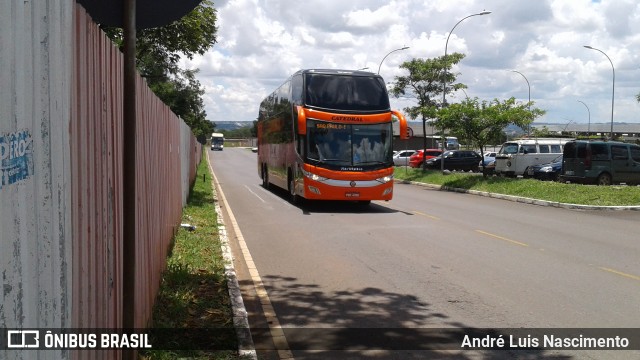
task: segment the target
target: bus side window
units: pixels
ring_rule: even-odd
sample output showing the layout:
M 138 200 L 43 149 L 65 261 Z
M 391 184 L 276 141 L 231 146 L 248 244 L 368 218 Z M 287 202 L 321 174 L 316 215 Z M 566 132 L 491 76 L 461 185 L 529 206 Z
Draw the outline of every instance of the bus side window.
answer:
M 539 152 L 542 153 L 550 153 L 549 145 L 539 145 Z

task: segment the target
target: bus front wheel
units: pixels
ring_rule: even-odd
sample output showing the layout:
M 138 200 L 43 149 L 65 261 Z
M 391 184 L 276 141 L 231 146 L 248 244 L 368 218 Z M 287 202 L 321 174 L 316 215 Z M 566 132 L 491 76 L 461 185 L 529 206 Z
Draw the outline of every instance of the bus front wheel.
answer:
M 291 172 L 292 171 L 289 171 L 288 178 L 288 185 L 290 197 L 290 202 L 294 205 L 298 203 L 299 198 L 297 194 L 296 193 L 295 183 L 295 179 Z

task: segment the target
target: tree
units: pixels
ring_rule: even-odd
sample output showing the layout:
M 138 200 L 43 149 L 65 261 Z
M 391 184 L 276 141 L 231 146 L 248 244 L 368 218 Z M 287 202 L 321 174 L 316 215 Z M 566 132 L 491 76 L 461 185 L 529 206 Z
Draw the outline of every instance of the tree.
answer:
M 415 119 L 419 117 L 424 121 L 434 117 L 436 109 L 443 106 L 440 100 L 443 89 L 443 79 L 445 79 L 448 85 L 446 91 L 448 93 L 463 88 L 467 87 L 463 84 L 459 83 L 455 84 L 457 74 L 451 72 L 451 67 L 463 59 L 466 55 L 458 53 L 454 53 L 446 56 L 439 57 L 434 59 L 414 59 L 400 65 L 400 68 L 408 70 L 409 74 L 406 76 L 399 76 L 395 78 L 395 83 L 391 91 L 392 95 L 397 98 L 401 96 L 414 96 L 417 100 L 418 104 L 404 109 L 411 118 Z
M 191 129 L 194 135 L 200 143 L 205 143 L 212 132 L 214 132 L 214 124 L 206 119 L 206 114 L 202 97 L 204 91 L 201 87 L 200 82 L 194 77 L 198 70 L 180 70 L 179 76 L 175 76 L 171 81 L 149 83 L 150 87 L 154 92 L 175 114 L 179 115 L 182 119 Z
M 217 42 L 216 36 L 217 30 L 216 24 L 217 16 L 211 0 L 203 0 L 194 10 L 179 20 L 162 27 L 141 30 L 137 31 L 136 52 L 136 66 L 141 75 L 146 79 L 149 86 L 160 99 L 169 106 L 174 113 L 182 118 L 191 128 L 200 143 L 204 143 L 214 128 L 213 123 L 207 120 L 202 98 L 204 91 L 195 76 L 198 70 L 184 70 L 179 67 L 179 61 L 182 56 L 192 59 L 194 55 L 198 54 L 202 55 Z M 119 28 L 103 28 L 108 37 L 122 49 L 123 43 L 123 30 Z
M 534 102 L 516 104 L 515 97 L 502 101 L 497 99 L 480 102 L 477 97 L 473 99 L 467 99 L 460 103 L 453 104 L 439 110 L 437 114 L 438 118 L 436 126 L 439 126 L 450 129 L 452 133 L 464 139 L 468 139 L 470 144 L 478 146 L 483 154 L 485 145 L 501 137 L 503 129 L 511 123 L 524 128 L 529 125 L 538 117 L 543 115 L 546 111 L 536 108 L 528 109 Z
M 443 92 L 443 79 L 447 82 L 446 94 L 462 88 L 466 88 L 465 84 L 455 83 L 458 74 L 451 73 L 451 67 L 463 59 L 466 55 L 459 53 L 454 53 L 433 59 L 414 59 L 400 65 L 400 68 L 408 70 L 409 74 L 406 76 L 400 76 L 395 78 L 395 83 L 391 91 L 392 95 L 397 98 L 403 96 L 414 96 L 417 100 L 417 105 L 405 108 L 405 112 L 413 119 L 420 117 L 423 123 L 423 133 L 426 134 L 426 121 L 435 117 L 438 108 L 446 106 L 441 100 Z M 425 136 L 423 147 L 426 149 L 427 145 Z
M 549 137 L 553 136 L 553 135 L 546 125 L 544 126 L 541 127 L 543 128 L 533 128 L 532 131 L 534 137 Z
M 178 64 L 182 55 L 191 60 L 195 54 L 202 55 L 217 42 L 216 36 L 217 32 L 216 22 L 217 18 L 216 11 L 213 7 L 213 3 L 209 0 L 203 0 L 194 10 L 180 19 L 162 27 L 138 30 L 136 35 L 137 61 L 137 66 L 143 77 L 149 78 L 171 74 L 176 74 L 180 71 Z M 123 30 L 119 28 L 102 27 L 107 34 L 122 50 L 123 42 Z

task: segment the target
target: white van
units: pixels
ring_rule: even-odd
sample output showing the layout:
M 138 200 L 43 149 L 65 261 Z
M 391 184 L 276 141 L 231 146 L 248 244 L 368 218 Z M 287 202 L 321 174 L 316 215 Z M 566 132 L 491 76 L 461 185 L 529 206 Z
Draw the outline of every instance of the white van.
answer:
M 565 143 L 574 139 L 564 138 L 539 138 L 535 139 L 520 139 L 504 143 L 496 156 L 495 174 L 512 177 L 525 174 L 528 167 L 535 165 L 549 163 L 563 153 L 563 148 Z
M 460 145 L 458 141 L 457 137 L 446 137 L 445 142 L 445 146 L 446 150 L 458 150 L 460 149 Z

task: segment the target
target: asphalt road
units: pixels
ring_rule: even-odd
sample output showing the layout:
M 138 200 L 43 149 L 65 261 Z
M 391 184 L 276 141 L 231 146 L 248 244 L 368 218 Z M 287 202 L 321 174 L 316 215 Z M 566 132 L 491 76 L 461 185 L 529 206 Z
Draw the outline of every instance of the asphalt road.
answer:
M 324 338 L 338 335 L 327 331 L 313 335 L 313 330 L 326 327 L 398 329 L 454 329 L 446 335 L 453 341 L 461 336 L 455 329 L 484 328 L 510 329 L 515 328 L 542 329 L 523 339 L 531 341 L 549 328 L 640 328 L 640 211 L 585 211 L 537 206 L 478 196 L 440 191 L 396 183 L 392 202 L 374 202 L 367 208 L 338 202 L 291 205 L 282 191 L 268 191 L 260 185 L 255 154 L 246 149 L 227 148 L 221 152 L 210 153 L 213 169 L 231 209 L 281 328 L 309 328 L 301 343 L 313 338 L 322 339 L 313 352 L 292 351 L 296 358 L 327 357 L 325 348 L 336 348 L 336 344 L 322 345 Z M 531 353 L 497 351 L 479 353 L 448 348 L 434 353 L 439 357 L 476 358 L 512 357 L 545 358 L 640 358 L 640 352 L 538 350 Z M 255 328 L 269 327 L 269 317 L 259 317 L 261 299 L 252 288 L 253 283 L 240 254 L 236 252 L 236 261 Z M 357 358 L 424 358 L 423 345 L 405 344 L 402 352 L 369 351 L 366 342 L 354 351 L 339 353 Z M 405 339 L 415 335 L 417 343 L 425 343 L 429 334 L 401 334 Z M 303 348 L 292 333 L 287 333 L 292 348 Z M 373 340 L 380 333 L 366 333 Z

